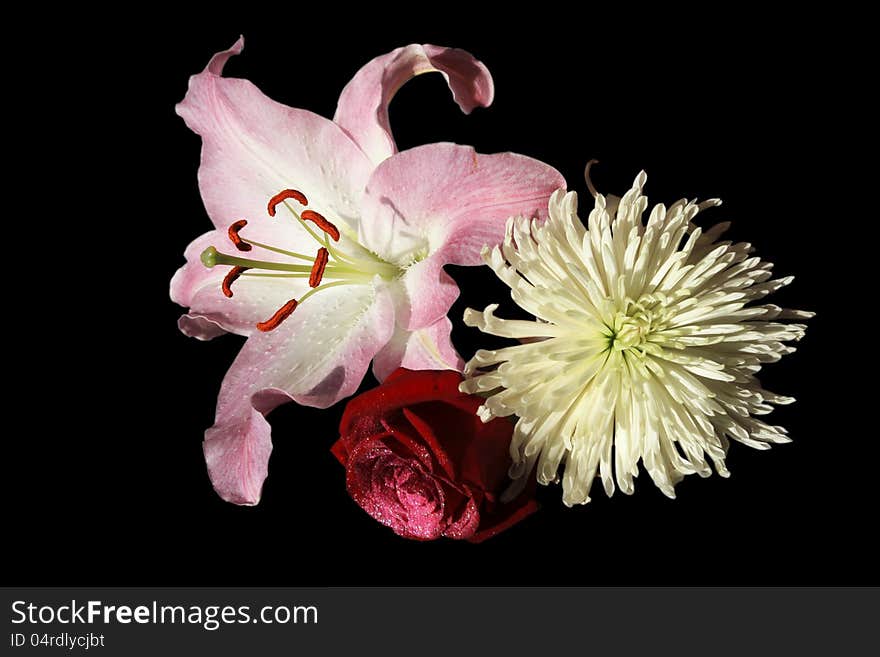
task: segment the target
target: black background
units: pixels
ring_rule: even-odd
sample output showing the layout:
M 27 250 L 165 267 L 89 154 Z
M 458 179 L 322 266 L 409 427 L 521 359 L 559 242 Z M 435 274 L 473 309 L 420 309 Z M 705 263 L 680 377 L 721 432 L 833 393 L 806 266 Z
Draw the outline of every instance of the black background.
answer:
M 827 34 L 838 29 L 820 16 L 756 20 L 736 13 L 660 17 L 594 7 L 574 13 L 539 7 L 522 14 L 445 8 L 433 15 L 382 8 L 353 17 L 338 10 L 266 14 L 258 21 L 217 20 L 181 25 L 175 18 L 128 21 L 124 30 L 71 29 L 70 46 L 50 67 L 51 101 L 71 108 L 62 120 L 75 145 L 59 147 L 65 181 L 77 183 L 78 194 L 55 206 L 68 229 L 58 281 L 33 286 L 41 311 L 29 319 L 27 351 L 41 355 L 39 367 L 18 369 L 28 406 L 15 407 L 5 515 L 10 583 L 22 585 L 697 584 L 855 584 L 879 581 L 874 557 L 876 437 L 859 396 L 874 380 L 855 378 L 872 364 L 870 318 L 857 303 L 850 220 L 865 208 L 831 180 L 842 144 L 859 150 L 838 110 L 848 88 L 846 58 L 836 59 Z M 666 500 L 643 473 L 632 496 L 605 497 L 596 485 L 591 504 L 567 510 L 556 486 L 538 490 L 543 510 L 482 546 L 444 540 L 426 544 L 402 540 L 364 514 L 346 495 L 343 470 L 329 453 L 344 403 L 325 411 L 286 405 L 271 414 L 275 447 L 260 506 L 245 509 L 222 502 L 211 489 L 201 455 L 201 433 L 212 423 L 216 392 L 242 340 L 230 335 L 205 344 L 183 337 L 174 325 L 181 310 L 168 299 L 168 282 L 187 243 L 210 227 L 195 184 L 200 142 L 174 113 L 190 75 L 200 71 L 214 52 L 229 47 L 243 32 L 245 52 L 228 63 L 226 75 L 249 78 L 275 100 L 331 117 L 341 88 L 368 59 L 414 41 L 467 48 L 488 66 L 497 84 L 494 106 L 463 116 L 439 76 L 421 76 L 402 88 L 391 106 L 391 124 L 400 149 L 438 140 L 472 144 L 481 152 L 518 151 L 549 162 L 585 197 L 582 168 L 590 157 L 601 161 L 592 178 L 601 192 L 621 194 L 644 168 L 651 202 L 721 196 L 725 205 L 702 216 L 703 225 L 732 219 L 732 237 L 752 242 L 780 275 L 794 274 L 797 280 L 769 301 L 818 312 L 796 352 L 760 375 L 769 389 L 798 398 L 769 417 L 788 429 L 795 442 L 762 453 L 734 443 L 729 454 L 730 479 L 689 477 L 677 487 L 678 500 Z M 512 309 L 504 287 L 487 268 L 449 268 L 463 291 L 452 311 L 454 341 L 465 359 L 478 347 L 499 343 L 460 323 L 462 309 L 497 302 Z

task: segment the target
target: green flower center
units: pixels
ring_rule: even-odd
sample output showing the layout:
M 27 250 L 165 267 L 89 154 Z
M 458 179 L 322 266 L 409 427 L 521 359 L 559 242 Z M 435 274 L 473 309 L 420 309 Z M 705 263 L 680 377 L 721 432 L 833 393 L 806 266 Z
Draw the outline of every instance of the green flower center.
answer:
M 624 309 L 617 312 L 614 317 L 605 334 L 609 341 L 609 349 L 613 351 L 623 351 L 627 350 L 644 353 L 647 343 L 660 331 L 666 328 L 666 299 L 652 295 L 648 295 L 635 302 L 627 300 Z

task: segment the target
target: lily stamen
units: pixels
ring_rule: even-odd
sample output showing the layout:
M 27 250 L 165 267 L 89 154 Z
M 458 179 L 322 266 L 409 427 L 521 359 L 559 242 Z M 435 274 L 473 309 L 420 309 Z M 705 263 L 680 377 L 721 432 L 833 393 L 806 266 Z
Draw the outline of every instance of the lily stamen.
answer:
M 270 217 L 275 217 L 277 204 L 278 205 L 288 199 L 294 199 L 304 206 L 308 205 L 307 197 L 300 191 L 293 189 L 285 189 L 274 196 L 268 201 L 267 210 Z
M 234 266 L 225 276 L 221 285 L 222 292 L 226 297 L 231 298 L 233 295 L 231 288 L 232 283 L 240 277 L 248 269 L 240 266 Z
M 329 235 L 335 241 L 339 241 L 340 233 L 336 226 L 327 220 L 320 214 L 311 210 L 304 210 L 300 216 L 303 221 L 311 221 L 317 225 L 320 229 Z
M 239 234 L 240 230 L 247 225 L 248 221 L 243 219 L 235 222 L 228 227 L 228 234 L 229 238 L 237 249 L 241 251 L 250 251 L 252 248 L 251 244 L 244 241 Z
M 329 253 L 327 249 L 322 246 L 318 251 L 310 273 L 309 284 L 310 287 L 315 288 L 319 285 L 323 277 L 326 265 L 329 259 Z
M 263 332 L 268 332 L 276 328 L 287 318 L 292 314 L 298 305 L 298 301 L 295 299 L 291 299 L 275 312 L 272 317 L 265 321 L 256 324 L 256 328 Z

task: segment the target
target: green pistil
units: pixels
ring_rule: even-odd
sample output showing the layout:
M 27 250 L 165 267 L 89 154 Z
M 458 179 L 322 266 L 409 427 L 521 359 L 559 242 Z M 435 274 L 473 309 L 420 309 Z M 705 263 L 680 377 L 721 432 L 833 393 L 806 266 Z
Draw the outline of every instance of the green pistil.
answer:
M 298 272 L 310 272 L 312 267 L 304 265 L 295 265 L 257 260 L 228 255 L 217 251 L 215 247 L 211 246 L 202 251 L 201 260 L 206 267 L 211 268 L 219 264 L 224 265 L 240 266 L 250 269 L 254 268 L 275 271 Z
M 239 257 L 219 252 L 215 247 L 209 246 L 201 253 L 201 261 L 206 267 L 211 268 L 217 265 L 241 266 L 247 269 L 257 269 L 271 271 L 288 272 L 308 275 L 313 267 L 305 265 L 271 262 Z M 359 260 L 347 261 L 341 262 L 333 262 L 324 269 L 324 278 L 370 278 L 374 275 L 378 275 L 388 280 L 395 278 L 400 272 L 399 268 L 388 263 Z

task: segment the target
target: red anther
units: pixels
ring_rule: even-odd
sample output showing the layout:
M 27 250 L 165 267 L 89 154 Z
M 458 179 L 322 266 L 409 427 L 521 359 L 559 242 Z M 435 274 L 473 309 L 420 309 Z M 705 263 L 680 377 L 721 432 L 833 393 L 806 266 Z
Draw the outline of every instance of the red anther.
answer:
M 321 282 L 329 257 L 329 253 L 327 249 L 323 247 L 319 248 L 319 249 L 312 267 L 309 279 L 309 286 L 313 288 L 317 287 Z
M 291 198 L 297 201 L 304 206 L 308 204 L 308 200 L 304 194 L 297 190 L 291 189 L 287 189 L 278 193 L 269 200 L 267 208 L 269 216 L 274 217 L 276 214 L 276 206 L 286 200 Z
M 231 288 L 232 283 L 239 278 L 238 277 L 249 268 L 238 266 L 234 266 L 226 275 L 223 280 L 221 287 L 223 294 L 230 299 L 233 295 Z
M 244 241 L 239 235 L 240 230 L 247 225 L 247 221 L 243 219 L 235 222 L 228 227 L 228 236 L 237 249 L 241 251 L 249 251 L 252 249 L 252 245 Z
M 323 216 L 316 212 L 310 210 L 306 210 L 301 213 L 301 219 L 314 222 L 320 229 L 329 235 L 335 241 L 339 241 L 340 234 L 336 226 L 324 218 Z
M 256 324 L 256 328 L 263 332 L 268 332 L 276 328 L 288 317 L 293 313 L 296 308 L 298 303 L 296 299 L 291 299 L 282 306 L 272 317 L 265 321 Z

